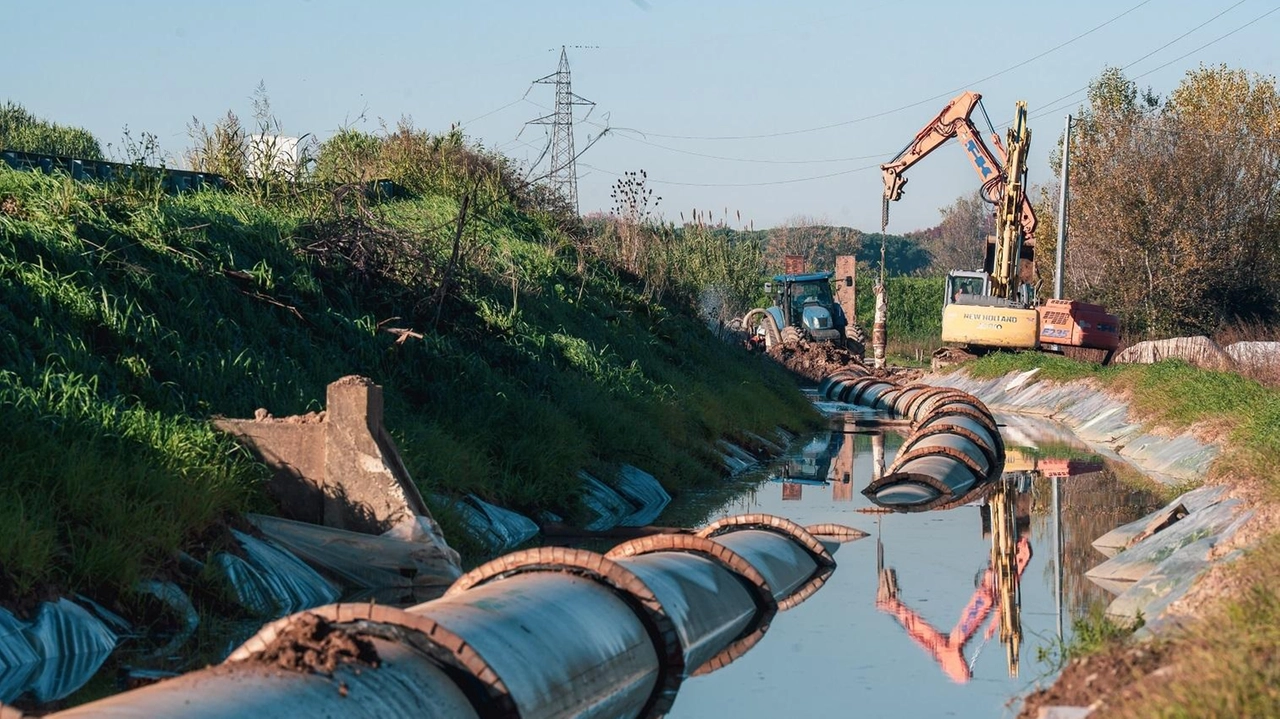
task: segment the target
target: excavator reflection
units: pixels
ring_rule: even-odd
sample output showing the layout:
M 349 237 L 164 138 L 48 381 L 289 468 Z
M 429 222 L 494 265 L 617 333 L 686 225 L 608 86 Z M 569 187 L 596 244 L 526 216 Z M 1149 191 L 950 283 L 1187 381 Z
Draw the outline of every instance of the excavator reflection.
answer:
M 879 576 L 876 608 L 892 616 L 903 626 L 909 637 L 937 661 L 944 673 L 957 684 L 971 680 L 974 661 L 965 659 L 965 647 L 993 613 L 997 615 L 988 626 L 979 652 L 997 631 L 1005 648 L 1010 677 L 1017 677 L 1022 632 L 1020 612 L 1020 580 L 1032 556 L 1029 534 L 1030 512 L 1029 494 L 1018 491 L 1017 480 L 1027 478 L 1020 474 L 1005 474 L 985 503 L 990 530 L 983 533 L 991 537 L 991 550 L 988 565 L 978 577 L 976 589 L 950 632 L 944 633 L 933 626 L 918 613 L 899 599 L 899 590 L 895 569 L 885 566 L 883 545 L 877 536 L 877 568 Z

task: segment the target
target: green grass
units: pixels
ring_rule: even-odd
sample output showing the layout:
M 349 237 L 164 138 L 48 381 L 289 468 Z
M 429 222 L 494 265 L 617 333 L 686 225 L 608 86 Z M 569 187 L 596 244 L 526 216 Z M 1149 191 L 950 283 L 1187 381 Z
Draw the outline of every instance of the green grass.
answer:
M 299 199 L 264 204 L 244 195 L 210 192 L 173 197 L 0 169 L 0 362 L 0 408 L 9 423 L 0 444 L 0 492 L 13 499 L 0 508 L 0 600 L 53 589 L 118 592 L 138 577 L 163 572 L 176 548 L 189 547 L 226 515 L 265 505 L 260 487 L 267 471 L 208 426 L 212 414 L 246 417 L 262 406 L 279 416 L 321 409 L 326 384 L 352 372 L 369 376 L 385 387 L 387 422 L 424 493 L 469 492 L 529 514 L 545 509 L 569 516 L 578 511 L 576 470 L 585 467 L 604 474 L 622 462 L 639 465 L 675 491 L 719 481 L 719 470 L 706 443 L 737 432 L 810 427 L 818 418 L 781 369 L 718 341 L 684 308 L 647 301 L 639 287 L 589 259 L 584 277 L 568 244 L 551 223 L 498 202 L 477 212 L 464 237 L 464 252 L 435 329 L 436 291 L 450 253 L 457 199 L 433 194 L 372 208 L 372 225 L 409 251 L 363 273 L 344 259 L 302 251 L 321 238 L 332 216 Z M 425 336 L 399 344 L 378 326 L 409 327 Z
M 964 365 L 964 370 L 976 378 L 993 378 L 1003 376 L 1012 372 L 1024 372 L 1033 369 L 1040 369 L 1034 380 L 1046 380 L 1063 382 L 1087 378 L 1095 378 L 1104 379 L 1109 373 L 1110 369 L 1097 364 L 1074 360 L 1052 354 L 1033 352 L 994 352 L 978 358 Z
M 1037 661 L 1046 666 L 1050 674 L 1057 673 L 1073 660 L 1111 649 L 1117 646 L 1141 626 L 1141 621 L 1132 626 L 1126 626 L 1115 623 L 1105 613 L 1105 607 L 1101 604 L 1091 604 L 1084 615 L 1072 620 L 1072 630 L 1069 640 L 1060 640 L 1055 637 L 1050 645 L 1037 648 Z

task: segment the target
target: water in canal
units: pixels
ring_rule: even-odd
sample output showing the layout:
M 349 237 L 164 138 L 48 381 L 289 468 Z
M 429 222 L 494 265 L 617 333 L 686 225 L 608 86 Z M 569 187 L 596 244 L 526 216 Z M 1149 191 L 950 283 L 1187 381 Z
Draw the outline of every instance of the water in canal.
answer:
M 830 428 L 798 440 L 783 459 L 734 480 L 730 486 L 702 496 L 685 496 L 660 519 L 662 524 L 700 525 L 726 515 L 760 512 L 786 517 L 803 525 L 831 522 L 852 525 L 872 535 L 839 547 L 836 570 L 824 586 L 801 605 L 777 616 L 761 643 L 725 668 L 683 683 L 670 718 L 730 716 L 742 719 L 823 716 L 896 717 L 999 717 L 1013 714 L 1011 702 L 1052 669 L 1040 656 L 1059 646 L 1059 606 L 1064 639 L 1070 639 L 1071 619 L 1110 601 L 1110 595 L 1086 580 L 1083 572 L 1105 559 L 1090 547 L 1092 539 L 1151 510 L 1156 498 L 1123 482 L 1067 430 L 1056 423 L 1013 415 L 998 417 L 1008 452 L 1003 493 L 948 510 L 908 514 L 869 514 L 859 511 L 874 507 L 859 491 L 871 481 L 878 457 L 891 464 L 903 435 L 871 426 L 874 415 L 847 405 L 818 404 L 831 416 Z M 87 685 L 54 706 L 72 706 L 120 691 L 124 667 L 148 667 L 165 673 L 188 671 L 220 660 L 258 628 L 260 621 L 207 623 L 178 649 L 135 648 L 117 652 Z M 1062 537 L 1060 553 L 1054 544 L 1053 477 L 1058 476 Z M 993 543 L 1014 570 L 993 569 Z M 1001 512 L 1013 517 L 1012 523 L 1000 524 Z M 1012 537 L 999 526 L 1014 526 Z
M 1155 497 L 1124 484 L 1070 432 L 1056 423 L 1018 416 L 998 416 L 1009 452 L 1005 475 L 1006 495 L 942 511 L 907 514 L 865 514 L 873 506 L 860 492 L 873 478 L 873 459 L 882 449 L 886 465 L 891 462 L 903 436 L 866 427 L 867 412 L 833 412 L 831 429 L 798 441 L 784 460 L 743 478 L 745 490 L 696 519 L 707 521 L 733 514 L 760 512 L 787 517 L 803 525 L 836 521 L 870 532 L 871 536 L 839 547 L 837 568 L 825 586 L 801 605 L 778 616 L 757 648 L 718 672 L 684 683 L 670 718 L 821 716 L 898 717 L 998 717 L 1016 714 L 1016 698 L 1053 670 L 1044 657 L 1059 645 L 1059 606 L 1063 639 L 1070 639 L 1071 621 L 1112 598 L 1085 578 L 1083 572 L 1104 559 L 1089 542 L 1114 527 L 1142 516 L 1156 505 Z M 998 521 L 1001 511 L 1012 513 L 1016 535 L 1002 538 L 1010 565 L 1019 569 L 1003 579 L 993 567 L 993 512 Z M 1055 551 L 1053 501 L 1056 475 L 1061 509 L 1061 551 Z M 1063 577 L 1057 579 L 1058 553 Z M 1001 597 L 1013 598 L 1002 608 Z

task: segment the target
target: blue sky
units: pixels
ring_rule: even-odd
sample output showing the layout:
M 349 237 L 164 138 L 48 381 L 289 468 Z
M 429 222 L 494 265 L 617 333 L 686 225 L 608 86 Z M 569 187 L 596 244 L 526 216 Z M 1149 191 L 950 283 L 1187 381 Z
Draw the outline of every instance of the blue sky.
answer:
M 552 88 L 529 83 L 555 70 L 561 44 L 570 46 L 574 91 L 598 104 L 576 135 L 579 150 L 607 123 L 616 129 L 583 155 L 578 174 L 582 211 L 607 210 L 614 173 L 644 168 L 653 179 L 665 216 L 710 209 L 765 228 L 802 215 L 870 230 L 878 230 L 881 182 L 876 166 L 900 149 L 958 90 L 977 90 L 996 125 L 1010 119 L 1016 99 L 1028 101 L 1034 129 L 1031 182 L 1049 180 L 1048 156 L 1081 89 L 1106 65 L 1119 65 L 1161 94 L 1170 91 L 1189 68 L 1220 62 L 1274 76 L 1280 63 L 1280 14 L 1276 0 L 1145 0 L 957 3 L 928 0 L 769 3 L 746 0 L 582 0 L 354 3 L 325 0 L 111 3 L 67 0 L 8 4 L 0 63 L 6 70 L 0 97 L 18 101 L 40 116 L 89 128 L 105 142 L 118 142 L 123 128 L 156 133 L 165 151 L 179 155 L 187 143 L 185 127 L 193 115 L 209 123 L 230 109 L 247 118 L 253 89 L 263 80 L 287 133 L 327 136 L 346 123 L 371 130 L 409 114 L 419 127 L 436 130 L 464 121 L 467 133 L 520 159 L 536 159 L 546 141 L 543 126 L 522 127 L 553 103 Z M 914 167 L 906 197 L 894 206 L 890 230 L 899 232 L 935 224 L 939 208 L 979 185 L 959 148 L 952 144 Z M 1110 21 L 1108 25 L 1024 65 L 1002 72 Z

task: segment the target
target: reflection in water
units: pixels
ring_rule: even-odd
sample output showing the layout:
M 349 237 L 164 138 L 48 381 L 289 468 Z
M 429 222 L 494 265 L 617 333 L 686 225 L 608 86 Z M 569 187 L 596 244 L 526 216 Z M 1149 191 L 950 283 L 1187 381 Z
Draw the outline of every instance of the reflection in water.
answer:
M 1005 475 L 987 501 L 991 530 L 991 552 L 987 566 L 979 576 L 976 588 L 950 632 L 945 635 L 898 598 L 899 591 L 895 569 L 884 566 L 884 547 L 878 535 L 877 564 L 879 579 L 875 608 L 898 619 L 910 638 L 925 650 L 940 666 L 945 674 L 955 683 L 965 683 L 972 678 L 973 661 L 965 660 L 964 648 L 994 611 L 998 616 L 988 625 L 979 653 L 998 629 L 1007 654 L 1010 677 L 1017 677 L 1018 655 L 1022 633 L 1021 628 L 1019 583 L 1032 555 L 1030 541 L 1026 531 L 1029 525 L 1029 514 L 1018 514 L 1019 505 L 1029 507 L 1028 503 L 1020 503 L 1014 477 Z
M 953 509 L 887 514 L 861 492 L 898 455 L 903 436 L 890 427 L 879 435 L 864 417 L 833 417 L 836 425 L 796 444 L 793 458 L 744 477 L 744 491 L 688 519 L 693 524 L 729 514 L 761 512 L 783 515 L 801 523 L 842 522 L 868 529 L 874 512 L 883 542 L 858 542 L 841 549 L 844 571 L 834 573 L 823 592 L 775 627 L 774 647 L 793 647 L 752 653 L 725 671 L 686 685 L 670 717 L 687 719 L 724 714 L 743 717 L 844 716 L 855 701 L 862 716 L 1006 716 L 1008 698 L 1027 689 L 1025 677 L 1041 667 L 1018 664 L 1052 643 L 1060 605 L 1064 640 L 1070 640 L 1071 618 L 1083 616 L 1094 601 L 1109 601 L 1109 596 L 1082 575 L 1101 558 L 1089 544 L 1098 536 L 1149 511 L 1155 499 L 1126 486 L 1098 457 L 1058 424 L 1032 418 L 998 416 L 1008 455 L 1003 481 L 990 482 L 981 493 L 958 498 Z M 838 682 L 813 682 L 815 666 L 837 673 Z M 1005 661 L 980 655 L 1003 653 L 986 646 L 998 640 L 1005 648 Z M 1052 486 L 1057 476 L 1059 503 L 1054 508 Z
M 798 455 L 785 458 L 778 467 L 778 473 L 770 476 L 768 480 L 781 484 L 781 498 L 785 501 L 802 501 L 804 485 L 830 487 L 832 502 L 851 503 L 854 497 L 853 469 L 857 454 L 858 438 L 871 447 L 873 475 L 877 478 L 884 473 L 885 438 L 883 432 L 874 430 L 853 431 L 834 429 L 820 435 L 805 445 Z

